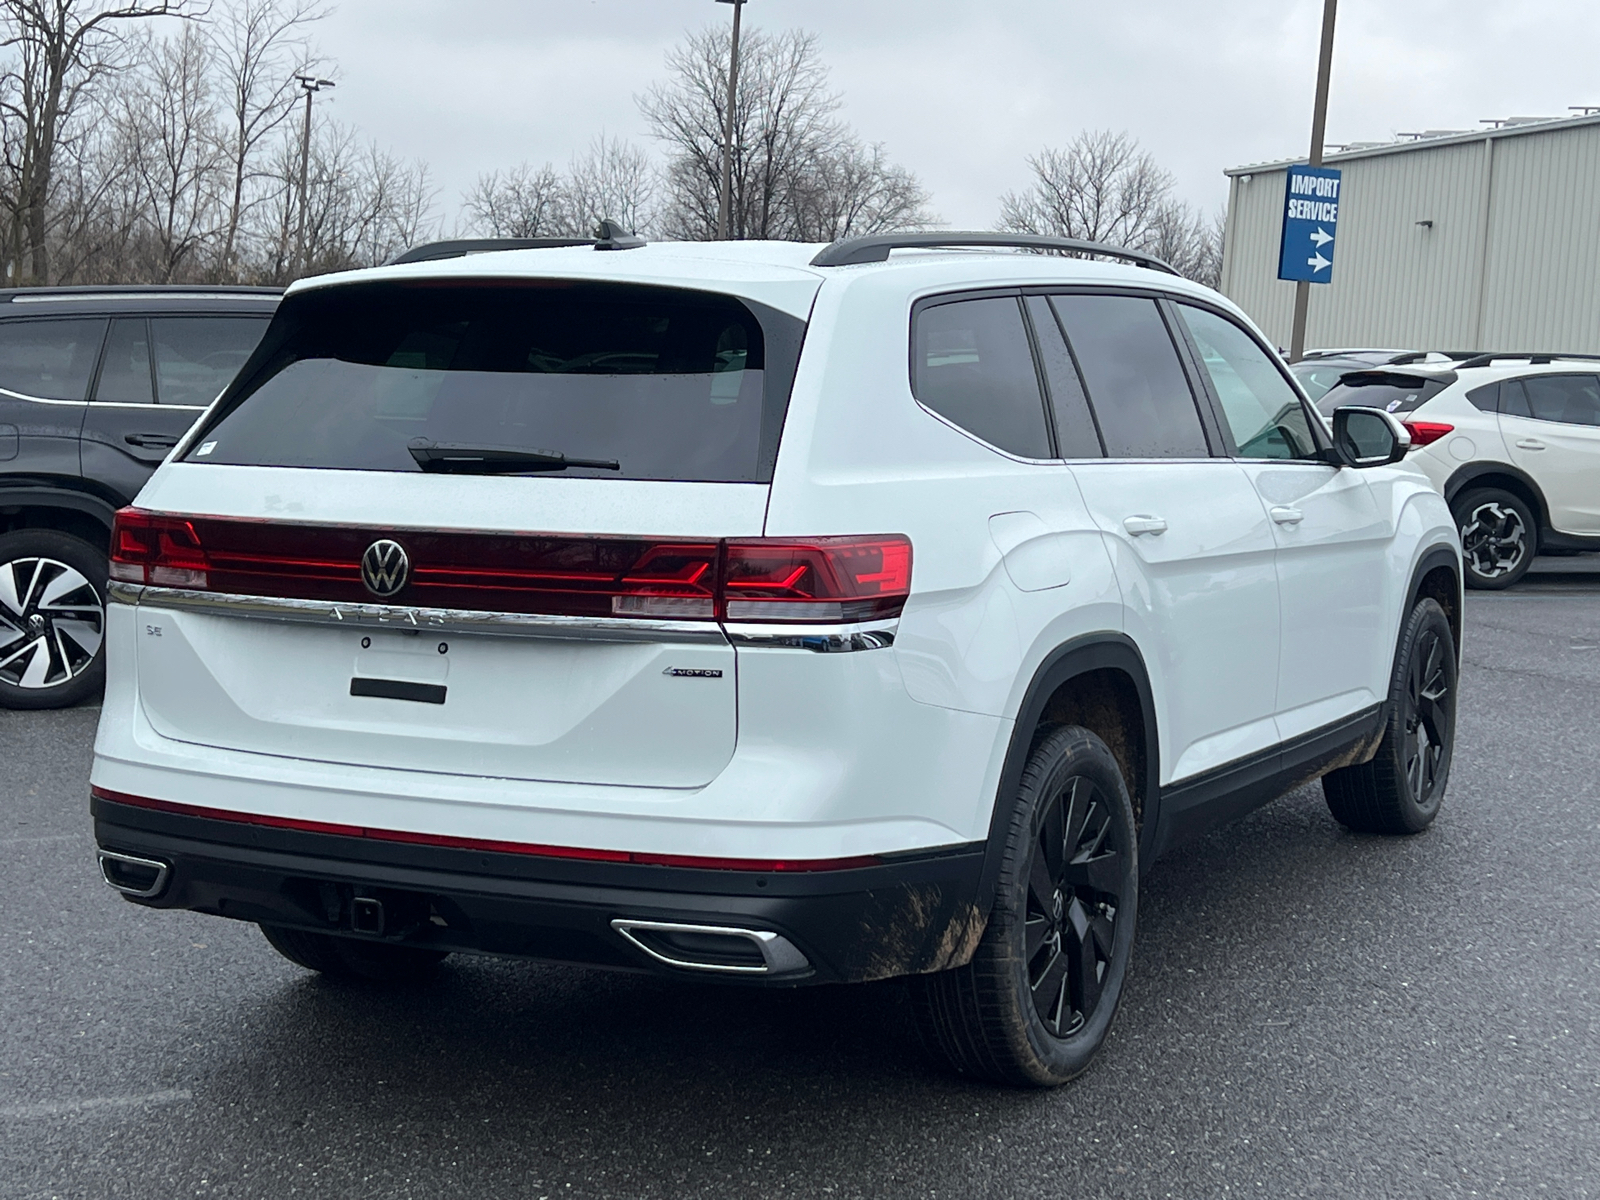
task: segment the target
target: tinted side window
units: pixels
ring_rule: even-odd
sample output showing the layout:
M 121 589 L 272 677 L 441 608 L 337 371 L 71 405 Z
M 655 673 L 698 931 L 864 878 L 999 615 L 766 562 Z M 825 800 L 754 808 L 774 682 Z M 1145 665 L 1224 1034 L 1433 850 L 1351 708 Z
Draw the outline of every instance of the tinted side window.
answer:
M 199 406 L 209 405 L 231 380 L 255 348 L 268 324 L 268 317 L 156 317 L 150 322 L 154 344 L 160 403 Z
M 1308 417 L 1296 392 L 1253 338 L 1234 323 L 1210 311 L 1179 304 L 1178 309 L 1199 350 L 1204 365 L 1219 398 L 1225 419 L 1242 458 L 1295 459 L 1312 457 L 1316 449 Z
M 1104 452 L 1078 371 L 1048 300 L 1041 296 L 1028 296 L 1025 301 L 1035 331 L 1055 421 L 1059 455 L 1066 459 L 1101 458 Z
M 63 318 L 0 322 L 0 389 L 42 398 L 81 401 L 85 399 L 89 381 L 103 338 L 107 322 L 102 318 Z
M 1093 295 L 1065 295 L 1051 298 L 1082 372 L 1108 456 L 1120 458 L 1207 457 L 1209 453 L 1196 406 L 1171 337 L 1155 301 L 1143 298 Z
M 152 404 L 154 399 L 146 319 L 141 317 L 113 319 L 94 398 L 98 402 Z
M 1498 411 L 1500 399 L 1500 383 L 1492 383 L 1466 392 L 1467 399 L 1479 410 L 1492 413 Z
M 1600 426 L 1600 377 L 1585 375 L 1545 375 L 1526 377 L 1517 381 L 1506 381 L 1503 385 L 1503 412 L 1532 419 L 1559 423 Z
M 1049 458 L 1051 453 L 1037 371 L 1016 297 L 1001 297 L 960 301 L 923 308 L 916 313 L 913 332 L 913 393 L 922 404 L 992 445 L 1025 458 Z

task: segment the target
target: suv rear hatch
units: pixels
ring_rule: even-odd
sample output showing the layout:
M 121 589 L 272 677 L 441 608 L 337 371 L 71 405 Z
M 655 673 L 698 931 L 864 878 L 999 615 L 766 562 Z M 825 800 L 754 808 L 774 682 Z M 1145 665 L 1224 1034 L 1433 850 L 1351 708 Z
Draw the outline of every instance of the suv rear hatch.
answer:
M 118 520 L 112 577 L 143 586 L 138 666 L 143 709 L 158 733 L 187 743 L 351 764 L 521 779 L 684 788 L 707 784 L 732 756 L 737 730 L 735 655 L 717 621 L 730 539 L 757 539 L 805 322 L 798 316 L 727 294 L 638 284 L 461 278 L 362 283 L 313 289 L 287 299 L 258 351 L 186 450 Z

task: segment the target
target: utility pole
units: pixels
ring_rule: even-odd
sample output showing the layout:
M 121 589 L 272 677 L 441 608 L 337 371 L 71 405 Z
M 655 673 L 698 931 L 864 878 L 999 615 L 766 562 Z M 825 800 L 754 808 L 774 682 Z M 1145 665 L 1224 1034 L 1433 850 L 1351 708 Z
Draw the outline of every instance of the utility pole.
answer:
M 297 75 L 296 78 L 305 93 L 305 108 L 300 167 L 299 190 L 299 211 L 296 250 L 297 274 L 302 274 L 310 267 L 305 243 L 308 202 L 308 171 L 313 95 L 324 88 L 334 88 L 335 82 L 306 75 Z
M 716 0 L 733 6 L 733 19 L 724 138 L 722 150 L 722 173 L 717 232 L 718 241 L 727 240 L 730 235 L 731 216 L 732 162 L 736 112 L 741 21 L 742 6 L 749 0 Z
M 1316 168 L 1322 165 L 1336 15 L 1337 0 L 1324 0 L 1324 9 L 1309 158 L 1309 165 Z M 1296 287 L 1289 358 L 1291 362 L 1299 361 L 1304 355 L 1310 283 L 1302 280 L 1296 283 Z

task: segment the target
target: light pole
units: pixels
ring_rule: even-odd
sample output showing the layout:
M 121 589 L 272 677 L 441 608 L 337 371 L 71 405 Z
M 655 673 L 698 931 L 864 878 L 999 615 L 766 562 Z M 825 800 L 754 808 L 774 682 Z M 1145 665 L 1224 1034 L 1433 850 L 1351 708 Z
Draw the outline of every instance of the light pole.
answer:
M 731 217 L 732 162 L 737 94 L 740 36 L 742 6 L 749 0 L 716 0 L 733 6 L 733 21 L 724 138 L 722 150 L 722 176 L 717 229 L 718 241 L 727 240 L 730 231 Z
M 301 154 L 299 186 L 299 210 L 297 236 L 297 257 L 300 274 L 309 267 L 305 241 L 308 200 L 308 169 L 313 95 L 320 90 L 336 86 L 333 81 L 306 75 L 297 75 L 296 78 L 305 93 L 305 110 Z
M 1316 167 L 1322 166 L 1326 119 L 1336 15 L 1337 0 L 1324 0 L 1324 9 L 1309 159 L 1309 166 Z M 1304 355 L 1310 284 L 1302 279 L 1296 285 L 1289 358 L 1291 362 L 1298 362 Z

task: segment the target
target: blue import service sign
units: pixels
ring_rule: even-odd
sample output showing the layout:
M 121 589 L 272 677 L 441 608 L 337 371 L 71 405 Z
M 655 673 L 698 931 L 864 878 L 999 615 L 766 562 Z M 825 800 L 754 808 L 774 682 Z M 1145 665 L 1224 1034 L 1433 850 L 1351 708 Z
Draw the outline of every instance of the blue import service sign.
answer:
M 1278 279 L 1324 283 L 1331 282 L 1339 209 L 1341 174 L 1338 169 L 1298 165 L 1288 168 Z

